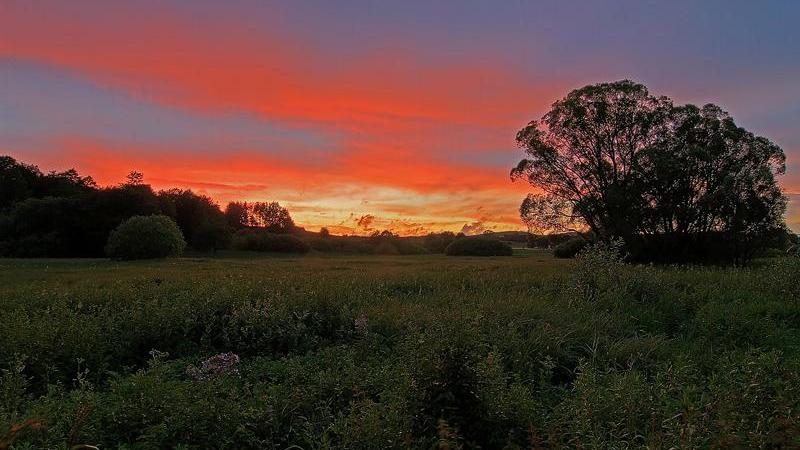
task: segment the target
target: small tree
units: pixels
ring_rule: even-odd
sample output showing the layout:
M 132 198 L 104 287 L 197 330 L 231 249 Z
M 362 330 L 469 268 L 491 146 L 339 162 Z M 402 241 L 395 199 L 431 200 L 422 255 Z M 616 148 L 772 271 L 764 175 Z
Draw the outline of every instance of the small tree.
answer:
M 136 171 L 131 171 L 126 177 L 125 185 L 129 185 L 136 186 L 144 184 L 144 177 L 143 173 Z
M 186 243 L 179 227 L 171 218 L 161 215 L 152 215 L 150 216 L 134 216 L 120 224 L 109 236 L 106 251 L 107 255 L 113 259 L 126 260 L 161 258 L 180 255 L 186 247 Z

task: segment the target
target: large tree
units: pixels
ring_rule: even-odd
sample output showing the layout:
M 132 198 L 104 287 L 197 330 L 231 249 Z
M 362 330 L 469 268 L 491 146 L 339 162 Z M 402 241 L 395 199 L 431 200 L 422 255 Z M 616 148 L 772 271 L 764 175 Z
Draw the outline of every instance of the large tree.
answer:
M 784 172 L 784 154 L 778 146 L 741 128 L 719 106 L 675 106 L 669 98 L 652 96 L 644 85 L 625 80 L 588 86 L 572 91 L 539 120 L 531 122 L 517 133 L 517 142 L 527 155 L 512 171 L 512 178 L 526 180 L 537 190 L 523 201 L 520 210 L 523 220 L 534 231 L 562 231 L 568 229 L 589 229 L 601 239 L 620 237 L 631 243 L 652 236 L 696 237 L 716 233 L 734 237 L 730 242 L 741 243 L 782 227 L 785 199 L 774 177 Z

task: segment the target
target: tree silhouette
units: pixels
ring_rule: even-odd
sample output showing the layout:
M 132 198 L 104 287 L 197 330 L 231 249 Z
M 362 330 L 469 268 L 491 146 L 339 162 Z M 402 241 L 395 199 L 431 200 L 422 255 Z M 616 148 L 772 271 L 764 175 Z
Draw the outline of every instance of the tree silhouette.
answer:
M 531 122 L 517 133 L 517 142 L 527 155 L 511 172 L 511 178 L 527 180 L 538 191 L 526 197 L 520 208 L 521 218 L 533 232 L 589 229 L 602 241 L 621 236 L 631 247 L 666 237 L 686 250 L 712 235 L 724 236 L 729 246 L 749 245 L 775 230 L 782 229 L 786 201 L 774 178 L 785 171 L 785 158 L 782 150 L 766 138 L 756 136 L 737 126 L 729 115 L 716 106 L 674 106 L 669 98 L 651 96 L 645 86 L 626 80 L 587 86 L 570 92 L 564 99 L 557 101 L 541 120 Z M 745 249 L 727 248 L 735 254 Z

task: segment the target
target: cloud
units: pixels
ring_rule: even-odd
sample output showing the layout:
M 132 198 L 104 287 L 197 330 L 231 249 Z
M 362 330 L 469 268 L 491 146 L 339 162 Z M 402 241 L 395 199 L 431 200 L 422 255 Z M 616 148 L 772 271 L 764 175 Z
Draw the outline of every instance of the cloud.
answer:
M 460 232 L 466 235 L 476 235 L 483 234 L 485 231 L 489 230 L 482 221 L 473 222 L 468 224 L 464 224 Z
M 786 216 L 786 221 L 788 226 L 796 233 L 800 234 L 800 193 L 788 193 L 787 196 L 789 200 Z
M 358 227 L 365 231 L 371 230 L 370 225 L 374 222 L 375 218 L 372 214 L 367 214 L 353 219 Z

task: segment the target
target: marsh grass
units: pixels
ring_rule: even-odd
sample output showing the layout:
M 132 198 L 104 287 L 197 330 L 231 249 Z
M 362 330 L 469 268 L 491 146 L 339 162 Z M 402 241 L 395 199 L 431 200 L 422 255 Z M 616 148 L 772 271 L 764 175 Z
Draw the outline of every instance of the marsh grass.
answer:
M 594 254 L 571 261 L 553 259 L 542 252 L 507 258 L 462 258 L 439 255 L 260 257 L 238 254 L 149 262 L 122 263 L 97 260 L 0 260 L 0 436 L 23 423 L 36 424 L 16 432 L 12 449 L 63 448 L 69 443 L 89 443 L 104 448 L 437 448 L 698 448 L 789 448 L 800 444 L 800 341 L 799 260 L 769 259 L 749 269 L 624 266 L 607 254 Z M 221 354 L 236 355 L 236 372 L 192 378 L 186 368 Z

